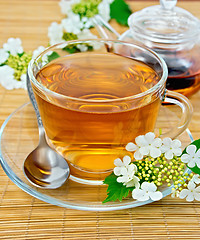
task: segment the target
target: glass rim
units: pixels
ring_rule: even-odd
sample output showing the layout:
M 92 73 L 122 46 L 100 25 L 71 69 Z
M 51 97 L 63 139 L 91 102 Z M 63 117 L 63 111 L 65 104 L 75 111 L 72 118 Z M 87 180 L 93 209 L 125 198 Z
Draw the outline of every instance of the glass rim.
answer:
M 41 53 L 30 61 L 28 67 L 27 72 L 31 81 L 40 91 L 45 92 L 48 94 L 53 95 L 56 97 L 64 98 L 73 101 L 87 103 L 109 103 L 114 102 L 127 101 L 136 99 L 141 98 L 154 92 L 162 87 L 166 81 L 168 74 L 168 69 L 166 64 L 162 57 L 152 50 L 146 47 L 140 46 L 136 44 L 131 43 L 119 40 L 97 39 L 77 39 L 79 40 L 66 41 L 60 42 L 62 43 L 55 44 L 47 48 Z M 141 93 L 125 97 L 115 99 L 99 100 L 87 99 L 83 99 L 75 97 L 71 97 L 66 95 L 55 92 L 49 89 L 40 83 L 38 82 L 33 73 L 33 66 L 35 62 L 45 54 L 53 49 L 57 48 L 60 46 L 64 45 L 66 46 L 77 43 L 77 44 L 82 43 L 87 43 L 89 42 L 110 43 L 116 44 L 120 44 L 128 46 L 139 49 L 143 51 L 145 51 L 153 55 L 156 59 L 160 65 L 162 69 L 162 75 L 159 81 L 154 86 L 147 90 Z

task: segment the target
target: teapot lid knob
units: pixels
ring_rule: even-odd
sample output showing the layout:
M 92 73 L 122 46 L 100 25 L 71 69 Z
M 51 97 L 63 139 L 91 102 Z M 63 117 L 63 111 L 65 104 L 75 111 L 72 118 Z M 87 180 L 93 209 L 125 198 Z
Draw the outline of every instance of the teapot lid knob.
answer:
M 160 5 L 166 10 L 170 10 L 174 8 L 177 2 L 177 0 L 160 0 Z

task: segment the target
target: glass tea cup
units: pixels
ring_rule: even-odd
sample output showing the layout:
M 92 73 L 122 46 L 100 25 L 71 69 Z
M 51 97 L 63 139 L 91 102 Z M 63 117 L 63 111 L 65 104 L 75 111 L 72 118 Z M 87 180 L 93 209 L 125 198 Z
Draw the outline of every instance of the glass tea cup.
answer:
M 165 135 L 173 138 L 177 136 L 185 130 L 191 118 L 192 111 L 192 107 L 189 101 L 181 94 L 165 90 L 167 75 L 167 67 L 163 59 L 158 56 L 155 52 L 133 44 L 120 41 L 99 39 L 97 40 L 78 40 L 61 43 L 50 47 L 30 62 L 28 69 L 28 73 L 38 105 L 49 145 L 64 156 L 70 167 L 71 173 L 71 179 L 84 183 L 93 184 L 98 184 L 113 170 L 114 164 L 114 160 L 127 154 L 125 147 L 128 142 L 134 141 L 135 137 L 154 130 L 155 125 L 160 107 L 163 101 L 177 105 L 182 109 L 182 115 L 179 124 L 175 126 Z

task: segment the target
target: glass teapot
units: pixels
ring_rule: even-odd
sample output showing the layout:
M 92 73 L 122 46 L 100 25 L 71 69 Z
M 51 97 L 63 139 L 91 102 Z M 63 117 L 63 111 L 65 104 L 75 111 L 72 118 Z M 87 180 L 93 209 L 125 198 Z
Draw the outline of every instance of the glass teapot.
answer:
M 158 53 L 165 61 L 167 63 L 169 74 L 166 85 L 167 89 L 176 91 L 185 95 L 185 96 L 189 96 L 196 92 L 200 87 L 200 21 L 190 13 L 182 8 L 176 7 L 177 0 L 160 0 L 160 5 L 153 6 L 145 8 L 143 10 L 133 13 L 128 20 L 129 29 L 121 35 L 118 33 L 107 23 L 99 16 L 95 16 L 95 23 L 101 36 L 105 38 L 110 38 L 110 33 L 114 34 L 119 40 L 127 41 L 147 47 Z

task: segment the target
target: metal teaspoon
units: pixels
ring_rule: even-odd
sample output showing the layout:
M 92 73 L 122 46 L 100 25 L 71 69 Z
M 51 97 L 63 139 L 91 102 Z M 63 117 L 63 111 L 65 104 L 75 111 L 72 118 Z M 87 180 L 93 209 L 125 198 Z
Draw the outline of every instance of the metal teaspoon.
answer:
M 68 165 L 66 161 L 62 156 L 48 146 L 45 136 L 45 132 L 35 97 L 33 92 L 28 74 L 27 75 L 27 88 L 30 99 L 35 111 L 37 119 L 39 132 L 39 143 L 35 150 L 32 151 L 27 157 L 24 162 L 23 169 L 25 175 L 30 182 L 37 187 L 49 189 L 54 189 L 59 187 L 64 184 L 67 179 L 68 179 L 70 170 Z

